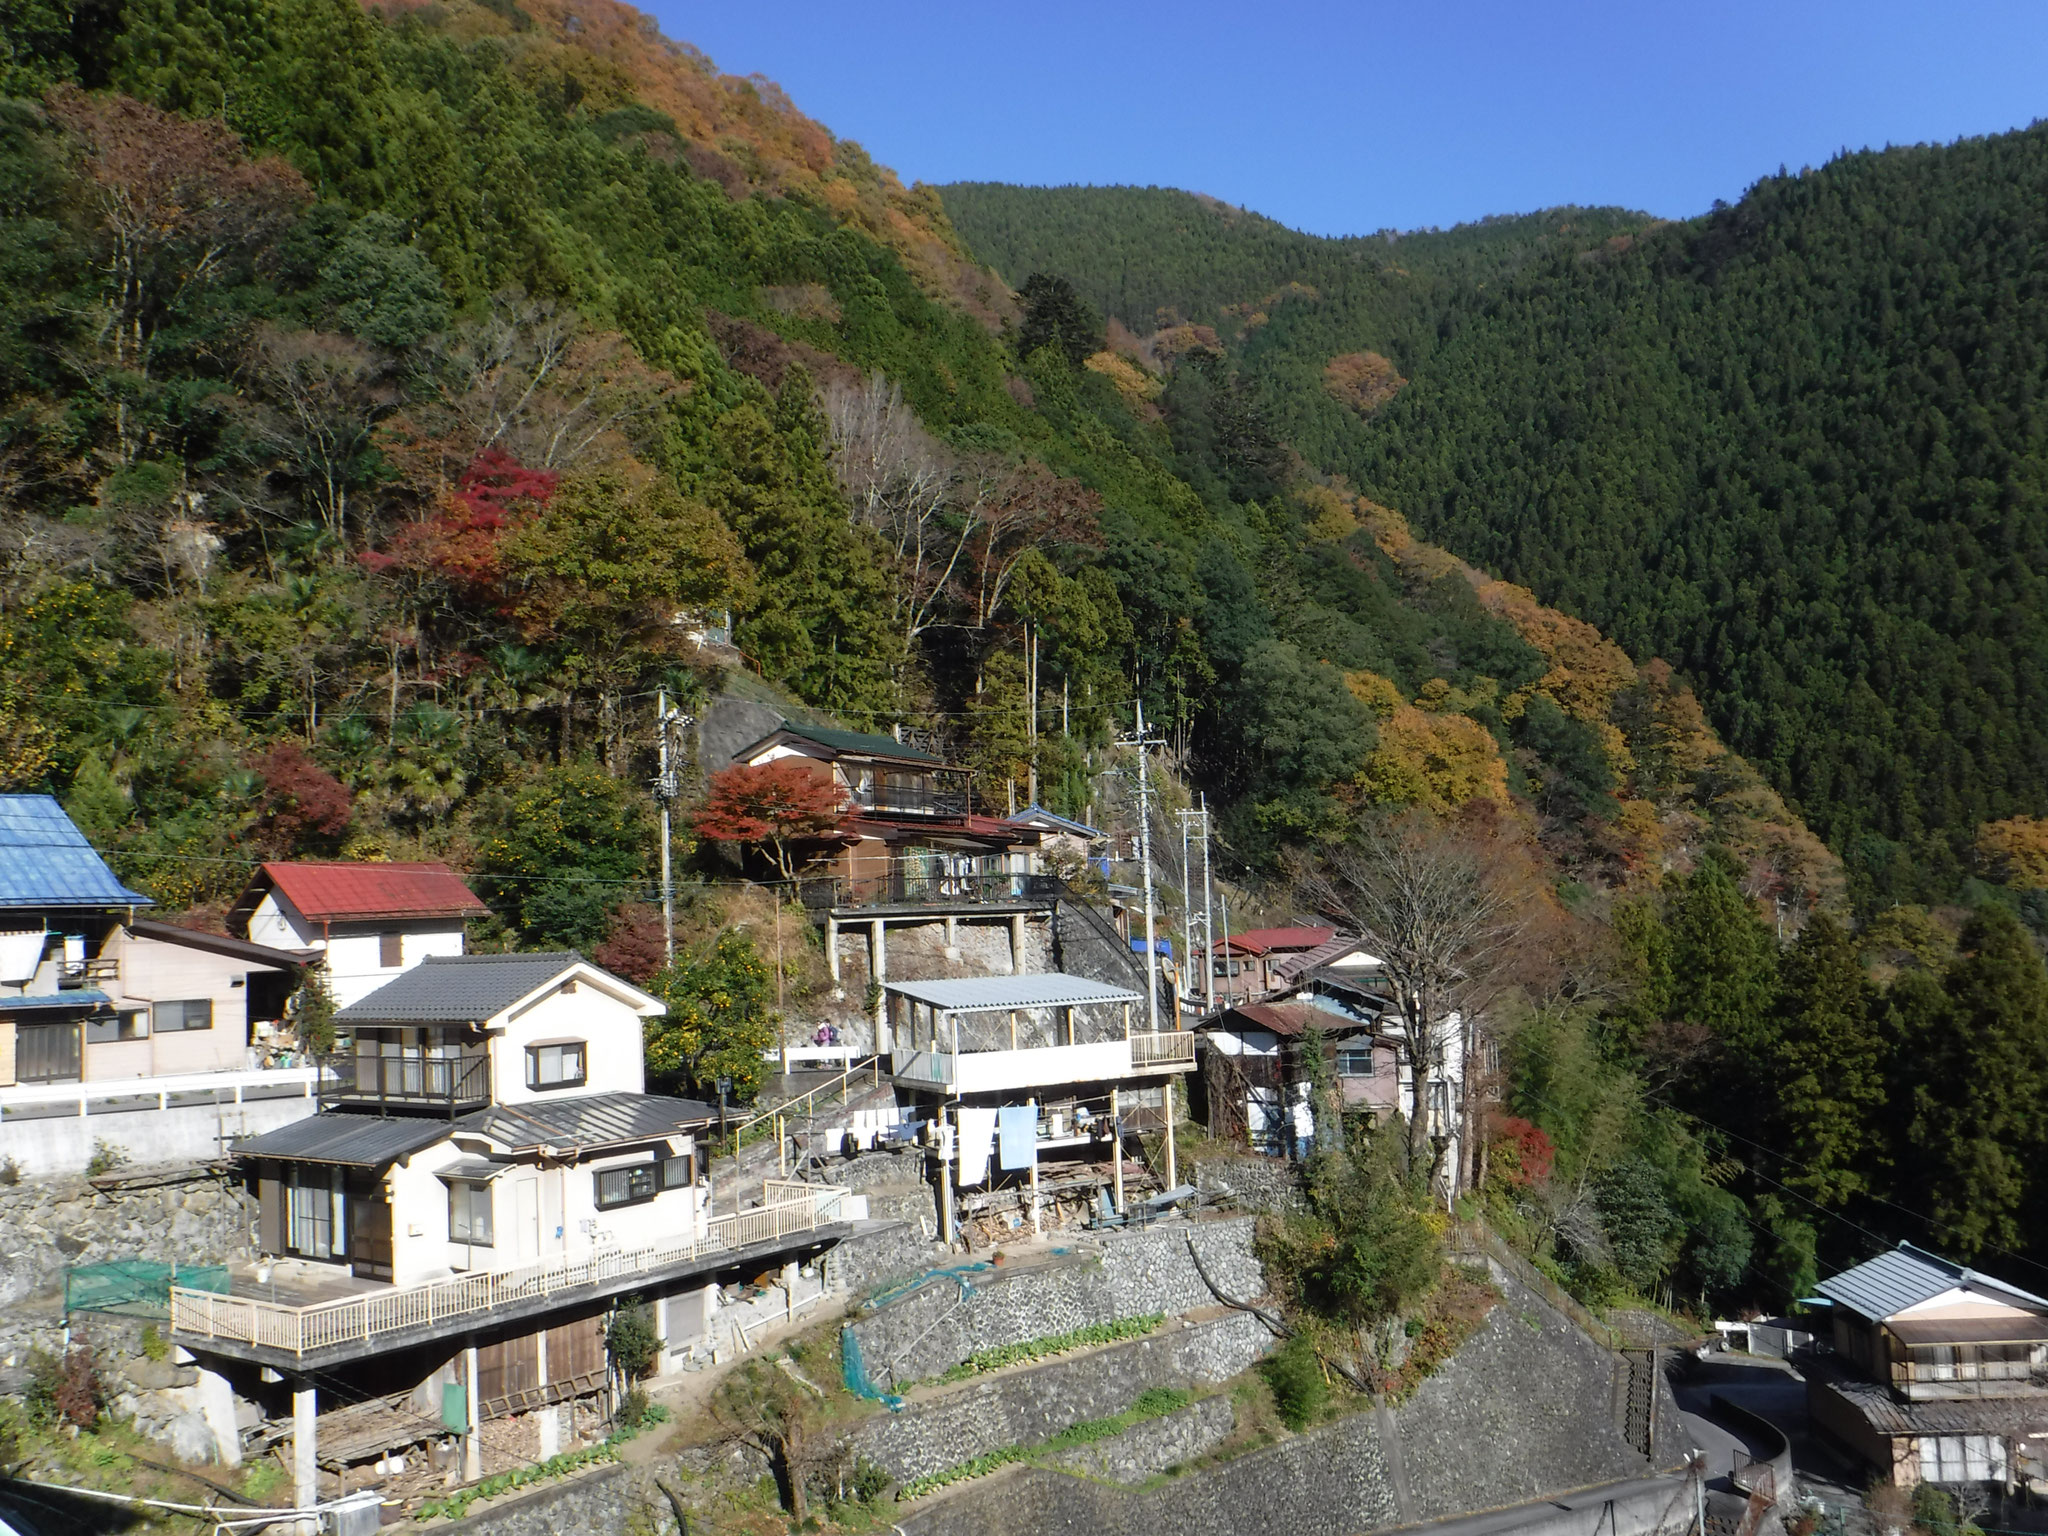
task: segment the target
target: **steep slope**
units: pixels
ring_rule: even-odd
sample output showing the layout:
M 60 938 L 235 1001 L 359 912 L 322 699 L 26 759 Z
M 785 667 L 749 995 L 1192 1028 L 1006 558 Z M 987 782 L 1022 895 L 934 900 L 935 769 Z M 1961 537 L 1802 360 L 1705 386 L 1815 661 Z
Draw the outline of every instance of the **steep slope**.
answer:
M 1697 679 L 1712 720 L 1847 856 L 1866 901 L 1949 896 L 1968 871 L 1978 825 L 2048 808 L 2048 622 L 2043 609 L 2043 387 L 2048 381 L 2047 130 L 1842 158 L 1819 170 L 1763 180 L 1738 204 L 1677 226 L 1573 215 L 1536 240 L 1494 225 L 1398 241 L 1368 264 L 1375 241 L 1318 242 L 1172 192 L 949 187 L 947 203 L 977 251 L 1015 281 L 1017 264 L 1067 274 L 1117 312 L 1180 304 L 1207 311 L 1280 432 L 1312 462 L 1410 514 L 1423 531 Z M 1268 293 L 1255 325 L 1231 324 L 1230 304 Z M 1106 235 L 1120 220 L 1148 238 Z

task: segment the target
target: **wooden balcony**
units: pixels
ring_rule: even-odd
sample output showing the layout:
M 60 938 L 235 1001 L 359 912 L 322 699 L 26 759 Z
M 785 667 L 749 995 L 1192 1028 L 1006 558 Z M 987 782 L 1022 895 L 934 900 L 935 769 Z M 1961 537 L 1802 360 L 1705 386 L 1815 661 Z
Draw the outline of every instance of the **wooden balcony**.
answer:
M 216 1293 L 173 1286 L 170 1291 L 170 1337 L 180 1345 L 253 1359 L 307 1360 L 369 1354 L 477 1326 L 489 1314 L 534 1314 L 595 1295 L 615 1294 L 681 1271 L 714 1267 L 725 1256 L 815 1236 L 838 1223 L 842 1189 L 821 1189 L 822 1199 L 808 1186 L 777 1182 L 767 1192 L 771 1203 L 710 1219 L 702 1234 L 644 1247 L 462 1275 L 420 1285 L 369 1289 L 360 1293 L 296 1305 L 256 1296 Z

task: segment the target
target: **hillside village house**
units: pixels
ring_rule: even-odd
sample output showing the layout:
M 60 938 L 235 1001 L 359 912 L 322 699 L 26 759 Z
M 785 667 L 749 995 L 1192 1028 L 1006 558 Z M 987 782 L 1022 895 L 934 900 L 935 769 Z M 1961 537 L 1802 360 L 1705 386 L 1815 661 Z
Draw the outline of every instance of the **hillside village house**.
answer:
M 1314 1077 L 1310 1052 L 1317 1039 L 1343 1111 L 1378 1118 L 1400 1111 L 1402 1076 L 1398 1044 L 1380 1032 L 1377 1019 L 1349 1017 L 1304 1001 L 1248 1004 L 1230 1009 L 1196 1026 L 1201 1045 L 1201 1102 L 1197 1107 L 1212 1137 L 1244 1144 L 1268 1156 L 1300 1159 L 1311 1149 L 1315 1132 L 1312 1103 Z
M 1815 1359 L 1807 1369 L 1807 1410 L 1812 1424 L 1902 1488 L 1924 1481 L 1944 1485 L 2041 1485 L 2048 1477 L 2048 1300 L 1903 1242 L 1895 1249 L 1818 1283 L 1832 1315 L 1832 1352 Z
M 279 1063 L 272 1046 L 305 962 L 304 955 L 141 918 L 150 900 L 119 881 L 53 798 L 0 795 L 0 1152 L 24 1174 L 80 1171 L 103 1141 L 136 1162 L 218 1157 L 230 1138 L 313 1113 L 311 1067 L 253 1071 Z
M 1107 1190 L 1117 1211 L 1123 1210 L 1125 1150 L 1142 1130 L 1164 1130 L 1168 1184 L 1173 1182 L 1172 1132 L 1165 1113 L 1169 1085 L 1194 1064 L 1193 1036 L 1180 1029 L 1146 1030 L 1143 993 L 1078 976 L 1052 973 L 889 983 L 886 990 L 894 1082 L 913 1119 L 933 1127 L 938 1141 L 942 1221 L 951 1237 L 955 1191 L 1008 1187 L 1024 1221 L 1040 1225 L 1046 1163 L 1062 1192 L 1102 1188 L 1106 1180 L 1081 1165 L 1108 1163 Z
M 1335 928 L 1314 926 L 1292 926 L 1231 932 L 1205 952 L 1215 1004 L 1225 1007 L 1269 999 L 1285 989 L 1282 967 L 1317 950 L 1337 937 Z
M 325 1082 L 319 1115 L 240 1144 L 235 1155 L 259 1197 L 262 1263 L 233 1270 L 230 1294 L 173 1288 L 170 1337 L 202 1362 L 223 1458 L 237 1458 L 231 1393 L 288 1413 L 300 1504 L 323 1492 L 321 1478 L 361 1477 L 452 1433 L 462 1438 L 464 1476 L 485 1472 L 481 1425 L 505 1420 L 492 1443 L 524 1460 L 546 1459 L 597 1421 L 585 1404 L 606 1389 L 604 1321 L 624 1295 L 645 1299 L 662 1342 L 656 1373 L 666 1375 L 710 1328 L 721 1274 L 770 1271 L 844 1235 L 804 1186 L 770 1186 L 758 1208 L 713 1214 L 704 1131 L 716 1116 L 709 1105 L 645 1093 L 641 1020 L 662 1010 L 660 1001 L 572 953 L 432 956 L 337 1014 L 343 1068 Z
M 488 916 L 488 910 L 456 873 L 441 863 L 272 862 L 261 865 L 228 913 L 229 932 L 261 945 L 319 956 L 331 996 L 339 1007 L 352 1004 L 426 957 L 464 954 L 466 919 Z

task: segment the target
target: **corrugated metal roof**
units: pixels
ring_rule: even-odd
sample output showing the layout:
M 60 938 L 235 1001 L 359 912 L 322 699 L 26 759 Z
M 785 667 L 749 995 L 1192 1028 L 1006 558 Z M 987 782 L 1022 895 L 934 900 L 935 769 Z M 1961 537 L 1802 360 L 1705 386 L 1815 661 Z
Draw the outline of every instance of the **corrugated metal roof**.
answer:
M 444 1140 L 453 1132 L 454 1124 L 445 1120 L 398 1118 L 342 1113 L 321 1113 L 238 1143 L 233 1150 L 238 1158 L 268 1158 L 375 1169 Z
M 338 1024 L 484 1021 L 548 985 L 584 961 L 580 954 L 570 951 L 527 954 L 488 954 L 428 957 L 335 1015 Z
M 774 730 L 742 749 L 734 757 L 741 762 L 779 735 L 788 735 L 825 748 L 832 753 L 885 758 L 922 764 L 943 765 L 943 759 L 903 744 L 888 736 L 856 732 L 837 728 L 796 724 L 786 721 Z
M 1239 1030 L 1249 1027 L 1290 1038 L 1301 1035 L 1312 1024 L 1331 1036 L 1371 1030 L 1367 1021 L 1350 1019 L 1307 1003 L 1282 1004 L 1247 1004 L 1228 1010 L 1198 1027 L 1207 1030 Z
M 128 932 L 136 937 L 180 946 L 282 970 L 295 969 L 305 964 L 317 951 L 301 953 L 278 949 L 227 936 L 190 929 L 171 924 L 139 919 L 125 925 Z
M 1143 1003 L 1143 994 L 1064 973 L 1045 973 L 1017 976 L 997 976 L 888 983 L 884 989 L 949 1012 L 962 1013 L 1105 1003 Z
M 1012 824 L 1062 832 L 1094 840 L 1104 839 L 1107 835 L 1099 830 L 1049 811 L 1034 804 L 1006 819 Z
M 0 908 L 67 907 L 95 908 L 152 906 L 152 899 L 123 885 L 51 795 L 0 795 Z
M 514 1149 L 530 1149 L 545 1145 L 585 1149 L 649 1140 L 711 1124 L 718 1118 L 716 1108 L 698 1101 L 655 1095 L 620 1092 L 494 1106 L 462 1117 L 454 1126 L 466 1133 L 483 1135 Z
M 81 989 L 61 993 L 19 997 L 0 998 L 0 1012 L 8 1012 L 69 1007 L 87 1007 L 108 1004 L 112 1001 L 108 994 L 98 989 Z
M 1901 1400 L 1886 1387 L 1851 1375 L 1838 1361 L 1821 1356 L 1802 1365 L 1809 1375 L 1848 1403 L 1881 1435 L 1956 1434 L 1991 1434 L 2023 1436 L 2048 1428 L 2048 1410 L 2039 1398 L 1974 1398 Z
M 422 917 L 463 917 L 488 915 L 488 909 L 459 876 L 443 862 L 362 863 L 277 862 L 263 864 L 251 887 L 268 882 L 303 916 L 318 921 L 357 921 Z
M 2048 1309 L 2048 1300 L 1903 1242 L 1897 1248 L 1818 1283 L 1818 1293 L 1870 1319 L 1880 1322 L 1958 1286 L 1973 1287 L 2022 1305 Z

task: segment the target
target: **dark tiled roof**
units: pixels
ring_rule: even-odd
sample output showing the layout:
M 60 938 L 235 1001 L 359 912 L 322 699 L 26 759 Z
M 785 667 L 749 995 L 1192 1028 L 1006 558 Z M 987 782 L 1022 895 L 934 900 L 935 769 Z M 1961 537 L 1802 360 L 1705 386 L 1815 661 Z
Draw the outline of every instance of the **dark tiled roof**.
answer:
M 788 735 L 824 748 L 834 754 L 884 758 L 922 764 L 943 765 L 943 759 L 903 744 L 888 736 L 786 722 L 736 755 L 741 760 L 778 735 Z
M 1098 840 L 1106 837 L 1105 833 L 1082 823 L 1060 816 L 1034 804 L 1006 819 L 1013 825 L 1028 826 L 1080 836 L 1090 840 Z
M 234 1150 L 238 1158 L 270 1158 L 376 1169 L 439 1142 L 452 1133 L 452 1123 L 445 1120 L 398 1118 L 341 1113 L 321 1113 L 238 1143 Z
M 541 989 L 584 960 L 572 951 L 528 954 L 487 954 L 428 957 L 365 997 L 336 1012 L 336 1023 L 347 1025 L 373 1023 L 482 1022 Z
M 1897 1248 L 1818 1283 L 1818 1293 L 1870 1319 L 1880 1322 L 1956 1287 L 1968 1287 L 1990 1293 L 1996 1297 L 2028 1308 L 2048 1309 L 2048 1300 L 1903 1242 Z
M 1289 1038 L 1301 1036 L 1309 1026 L 1313 1025 L 1332 1035 L 1368 1030 L 1371 1026 L 1362 1021 L 1349 1019 L 1306 1003 L 1264 1004 L 1254 1003 L 1228 1010 L 1202 1025 L 1204 1029 L 1242 1030 L 1248 1027 Z
M 121 908 L 154 905 L 152 899 L 123 885 L 52 796 L 42 795 L 0 795 L 0 909 L 47 907 Z
M 244 924 L 266 888 L 274 888 L 299 914 L 316 921 L 402 920 L 412 918 L 456 918 L 487 915 L 489 911 L 458 874 L 442 863 L 280 862 L 264 864 L 235 906 Z
M 455 1122 L 455 1128 L 469 1134 L 483 1134 L 518 1151 L 548 1145 L 566 1150 L 572 1147 L 584 1150 L 651 1140 L 711 1124 L 718 1118 L 715 1107 L 698 1101 L 638 1093 L 620 1092 L 540 1100 L 476 1111 Z
M 1995 1434 L 2017 1438 L 2048 1431 L 2048 1402 L 2038 1397 L 1936 1399 L 1914 1401 L 1900 1400 L 1887 1387 L 1852 1376 L 1839 1362 L 1822 1356 L 1803 1366 L 1815 1381 L 1847 1402 L 1880 1435 L 1965 1434 Z

